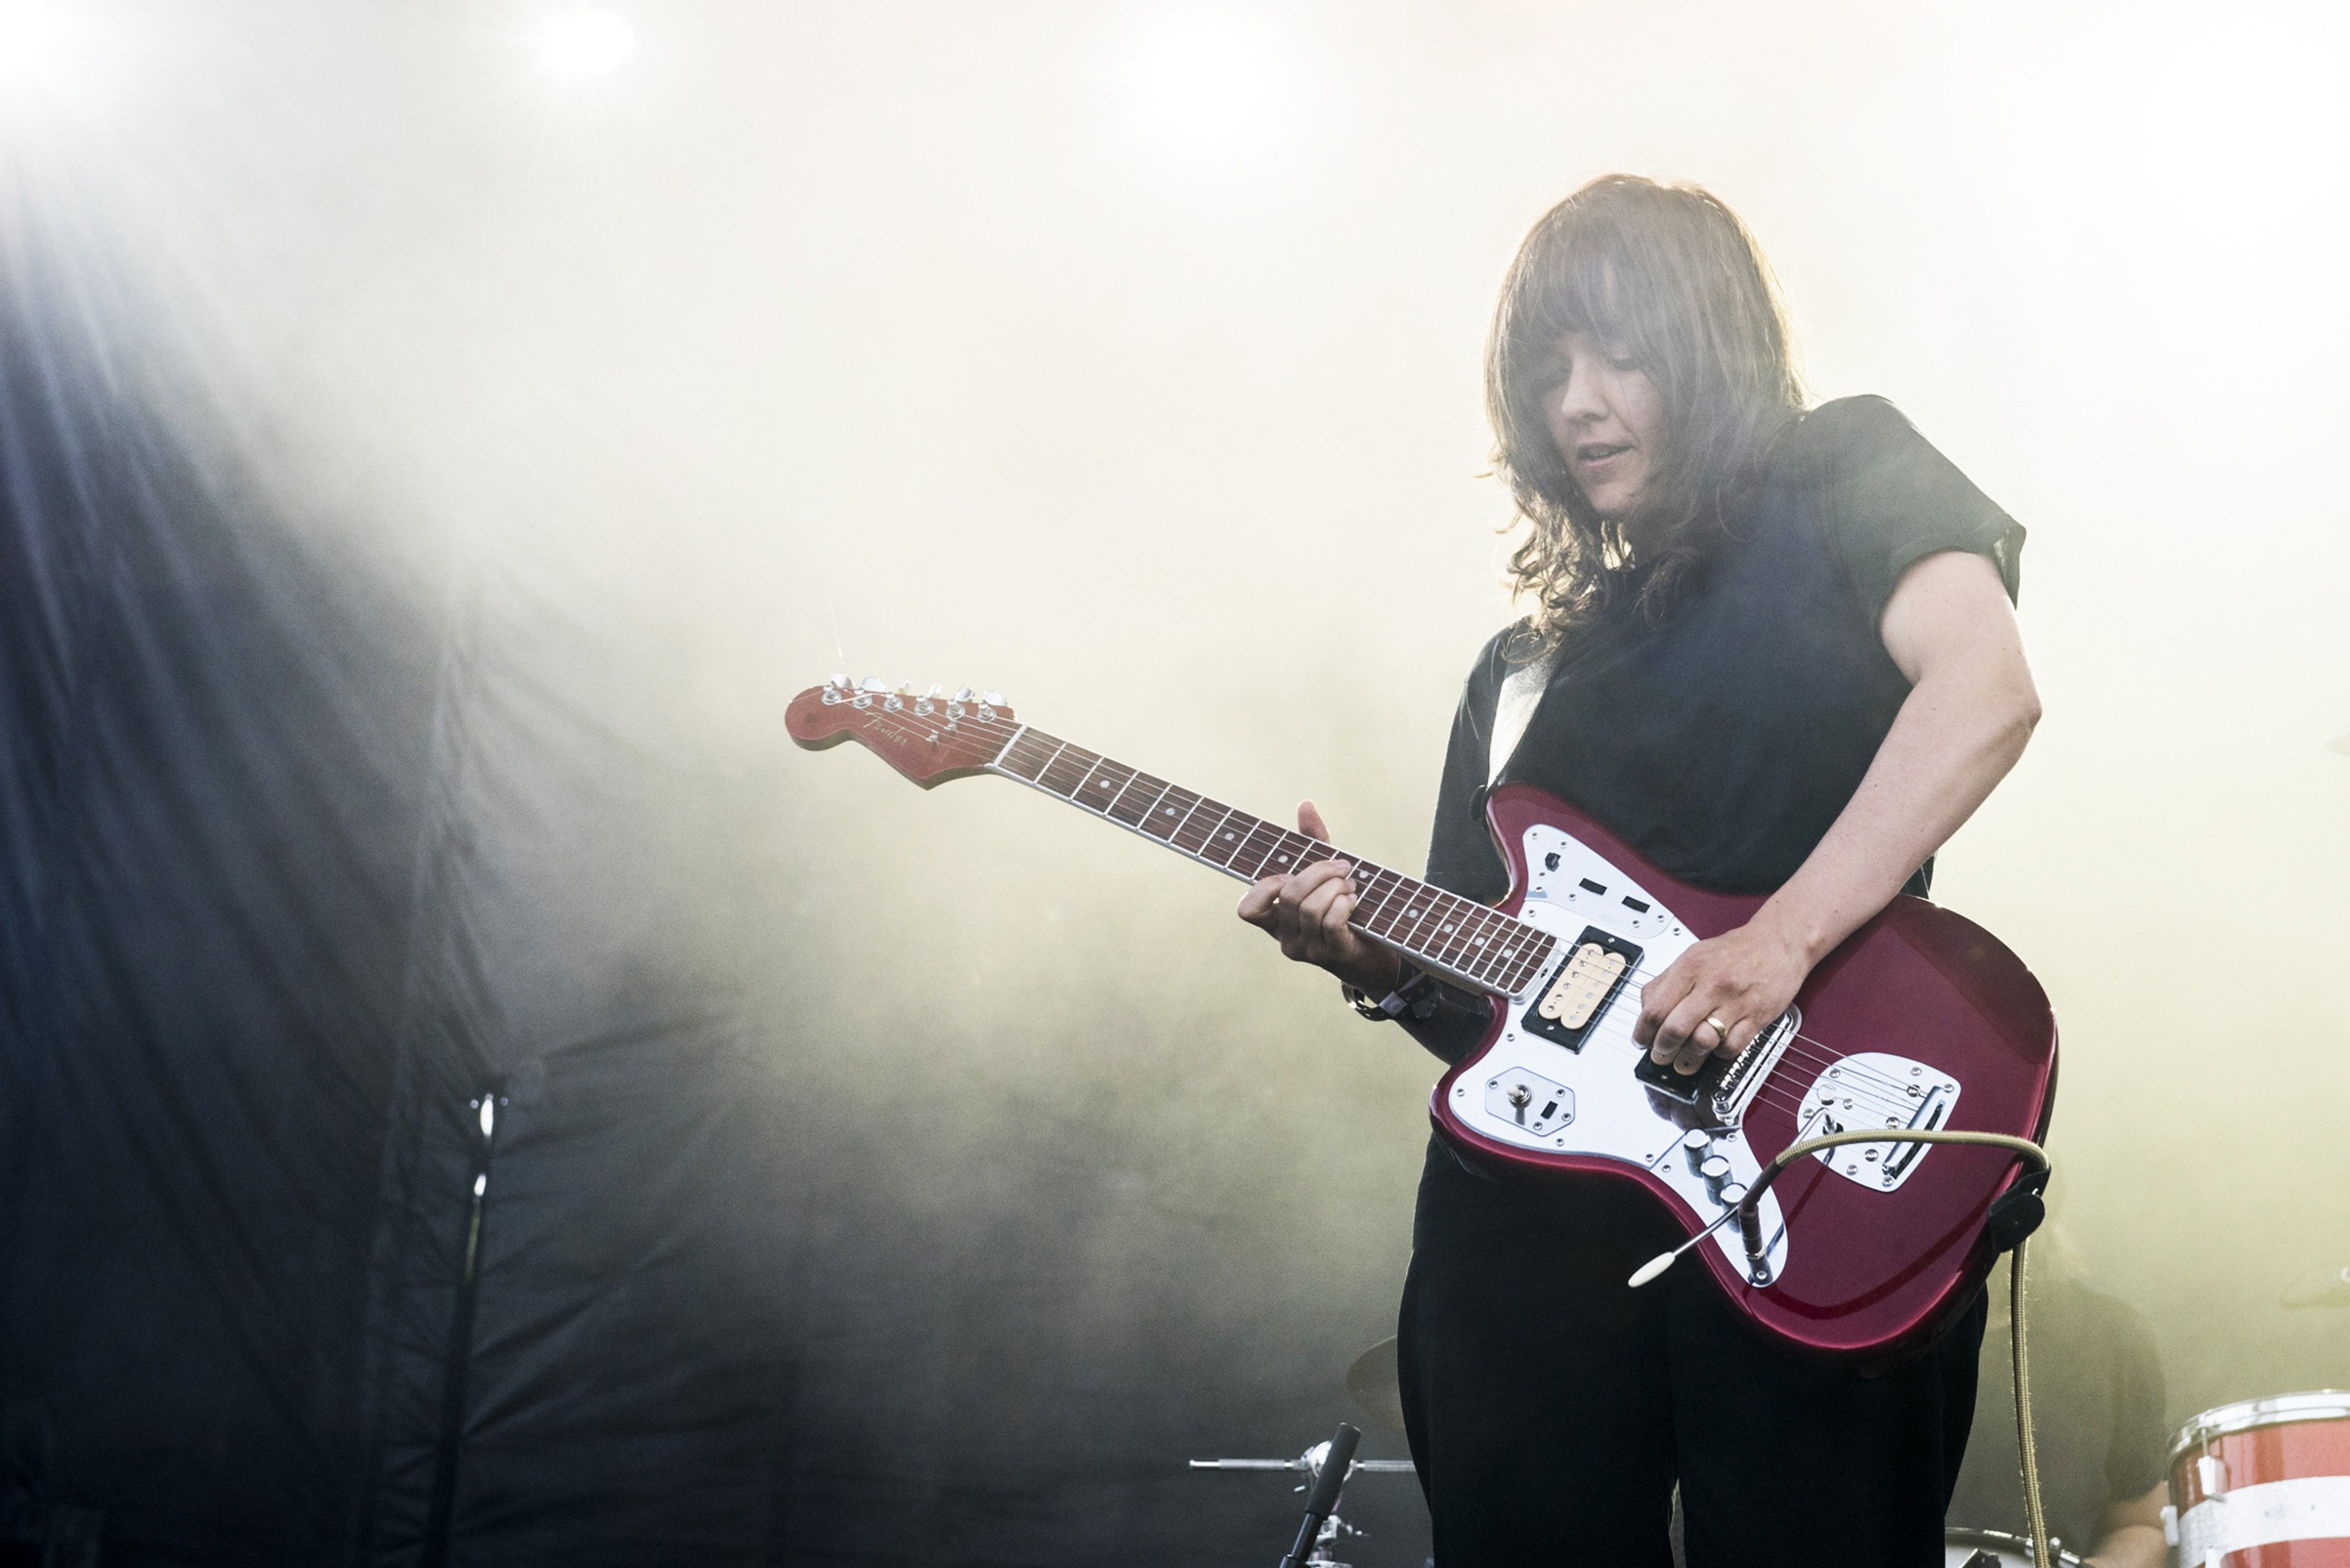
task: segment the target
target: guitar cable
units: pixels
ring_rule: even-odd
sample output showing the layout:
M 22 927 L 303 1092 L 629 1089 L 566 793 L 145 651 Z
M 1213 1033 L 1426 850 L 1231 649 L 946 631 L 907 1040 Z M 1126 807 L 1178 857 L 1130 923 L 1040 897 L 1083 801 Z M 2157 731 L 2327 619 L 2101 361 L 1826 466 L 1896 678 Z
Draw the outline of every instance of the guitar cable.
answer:
M 1649 1261 L 1628 1279 L 1633 1289 L 1649 1283 L 1733 1214 L 1738 1217 L 1751 1270 L 1761 1264 L 1765 1253 L 1758 1208 L 1763 1193 L 1795 1162 L 1816 1152 L 1845 1144 L 1900 1142 L 1959 1144 L 2005 1148 L 2023 1157 L 2032 1168 L 1992 1202 L 1986 1225 L 1999 1250 L 2012 1250 L 2010 1285 L 2011 1352 L 2020 1463 L 2034 1568 L 2051 1568 L 2052 1555 L 2047 1537 L 2030 1398 L 2026 1279 L 2027 1240 L 2045 1214 L 2041 1198 L 2053 1165 L 2045 1150 L 2033 1141 L 2013 1135 L 1972 1131 L 1879 1128 L 1839 1131 L 1798 1141 L 1782 1151 L 1764 1169 L 1739 1203 L 1677 1248 Z

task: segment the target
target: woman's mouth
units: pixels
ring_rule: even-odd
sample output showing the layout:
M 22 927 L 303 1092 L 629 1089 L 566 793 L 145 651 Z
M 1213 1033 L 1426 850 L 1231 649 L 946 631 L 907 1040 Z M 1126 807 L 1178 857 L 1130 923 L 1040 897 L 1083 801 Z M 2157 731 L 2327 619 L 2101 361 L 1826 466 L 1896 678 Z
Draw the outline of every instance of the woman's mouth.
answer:
M 1577 464 L 1587 467 L 1597 466 L 1632 449 L 1627 444 L 1589 443 L 1578 445 L 1576 449 Z

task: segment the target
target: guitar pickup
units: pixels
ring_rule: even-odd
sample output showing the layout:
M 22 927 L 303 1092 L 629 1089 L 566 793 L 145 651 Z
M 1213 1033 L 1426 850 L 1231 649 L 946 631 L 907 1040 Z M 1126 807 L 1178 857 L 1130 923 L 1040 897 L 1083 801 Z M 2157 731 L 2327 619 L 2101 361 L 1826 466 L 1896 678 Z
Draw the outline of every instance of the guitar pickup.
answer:
M 1697 1104 L 1701 1096 L 1712 1096 L 1717 1084 L 1730 1064 L 1720 1056 L 1709 1056 L 1695 1073 L 1685 1075 L 1678 1073 L 1669 1062 L 1659 1063 L 1644 1048 L 1633 1071 L 1636 1079 L 1660 1094 L 1687 1104 Z
M 1520 1020 L 1527 1032 L 1578 1052 L 1637 968 L 1644 950 L 1592 926 L 1568 946 L 1567 954 Z

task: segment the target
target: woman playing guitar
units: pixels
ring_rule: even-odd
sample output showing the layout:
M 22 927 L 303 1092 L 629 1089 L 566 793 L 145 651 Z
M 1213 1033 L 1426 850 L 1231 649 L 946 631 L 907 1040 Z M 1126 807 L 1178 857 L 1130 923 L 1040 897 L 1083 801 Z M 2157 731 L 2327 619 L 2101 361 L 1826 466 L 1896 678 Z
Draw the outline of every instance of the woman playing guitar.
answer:
M 1503 287 L 1486 358 L 1497 465 L 1531 531 L 1511 566 L 1534 612 L 1478 655 L 1456 717 L 1432 833 L 1428 881 L 1487 902 L 1508 891 L 1480 808 L 1488 783 L 1525 782 L 1576 805 L 1663 869 L 1702 887 L 1772 895 L 1748 923 L 1694 945 L 1645 986 L 1636 1038 L 1682 1074 L 1737 1051 L 1785 1009 L 1816 963 L 1902 891 L 1924 893 L 1935 853 L 2019 758 L 2040 711 L 2011 609 L 2023 531 L 1881 399 L 1846 399 L 1806 410 L 1765 264 L 1736 217 L 1707 192 L 1614 175 L 1587 185 L 1546 215 L 1522 244 Z M 1404 1404 L 1443 1568 L 1562 1560 L 1610 1565 L 1665 1565 L 1669 1497 L 1678 1480 L 1692 1568 L 1940 1563 L 1944 1510 L 1970 1422 L 1983 1316 L 1980 1300 L 1932 1344 L 1891 1368 L 1816 1358 L 1748 1332 L 1700 1270 L 1681 1270 L 1637 1293 L 1626 1276 L 1682 1236 L 1661 1208 L 1628 1182 L 1567 1173 L 1533 1182 L 1474 1167 L 1436 1141 L 1423 1176 L 1399 1331 Z M 1286 955 L 1333 971 L 1368 1016 L 1396 1018 L 1437 1055 L 1456 1060 L 1492 1021 L 1488 1002 L 1421 975 L 1348 926 L 1356 890 L 1344 861 L 1256 882 L 1238 911 L 1278 938 Z M 1512 749 L 1489 760 L 1503 683 L 1531 664 L 1541 700 Z M 1309 801 L 1300 829 L 1329 841 Z

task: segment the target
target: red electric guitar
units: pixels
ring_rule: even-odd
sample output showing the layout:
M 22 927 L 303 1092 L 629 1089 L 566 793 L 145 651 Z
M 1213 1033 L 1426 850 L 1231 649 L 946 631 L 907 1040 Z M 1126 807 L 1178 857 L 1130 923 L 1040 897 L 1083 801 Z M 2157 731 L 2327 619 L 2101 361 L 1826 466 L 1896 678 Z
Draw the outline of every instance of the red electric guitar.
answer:
M 2054 1019 L 2040 985 L 1995 938 L 1956 914 L 1904 895 L 1816 966 L 1788 1012 L 1737 1056 L 1685 1078 L 1655 1066 L 1630 1037 L 1642 985 L 1697 941 L 1742 925 L 1764 901 L 1704 891 L 1668 876 L 1572 807 L 1526 785 L 1503 785 L 1487 800 L 1487 822 L 1512 876 L 1509 897 L 1490 908 L 1347 854 L 1363 890 L 1351 924 L 1419 966 L 1491 997 L 1492 1021 L 1476 1049 L 1438 1081 L 1430 1108 L 1438 1130 L 1473 1159 L 1496 1165 L 1608 1172 L 1641 1183 L 1694 1234 L 1716 1227 L 1699 1251 L 1730 1299 L 1758 1326 L 1815 1350 L 1883 1357 L 1917 1342 L 1967 1301 L 1994 1255 L 1985 1225 L 1991 1202 L 2017 1178 L 2017 1156 L 1999 1148 L 1911 1142 L 1848 1143 L 1800 1158 L 1749 1205 L 1762 1222 L 1750 1249 L 1730 1217 L 1770 1160 L 1804 1137 L 1877 1127 L 2042 1135 L 2052 1108 L 2056 1070 Z M 798 744 L 819 749 L 853 737 L 919 786 L 987 772 L 1031 785 L 1246 882 L 1339 855 L 1335 848 L 1022 724 L 997 694 L 941 696 L 838 677 L 792 699 L 786 722 Z

